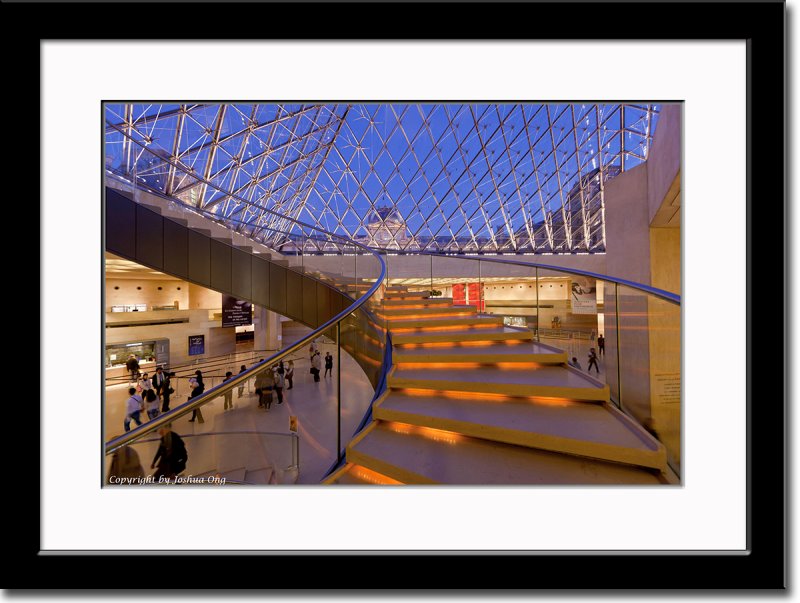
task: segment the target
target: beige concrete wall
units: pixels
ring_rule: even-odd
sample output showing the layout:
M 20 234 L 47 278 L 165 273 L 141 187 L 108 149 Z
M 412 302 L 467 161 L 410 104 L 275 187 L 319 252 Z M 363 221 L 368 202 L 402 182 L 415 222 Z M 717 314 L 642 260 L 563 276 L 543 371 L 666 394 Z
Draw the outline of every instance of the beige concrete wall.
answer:
M 395 256 L 391 255 L 387 257 L 389 278 L 411 278 L 430 277 L 433 262 L 433 278 L 477 277 L 478 273 L 477 256 L 467 256 L 471 259 L 455 256 L 435 257 L 415 255 L 405 256 Z M 576 255 L 547 255 L 487 256 L 487 259 L 503 259 L 533 264 L 538 264 L 577 269 L 604 274 L 606 267 L 605 254 Z M 307 259 L 308 265 L 323 271 L 339 274 L 343 268 L 346 275 L 350 276 L 354 273 L 353 257 L 323 256 L 315 256 Z M 513 265 L 503 266 L 487 261 L 481 263 L 481 273 L 485 276 L 529 276 L 533 274 L 530 268 L 517 268 Z M 359 278 L 363 277 L 372 278 L 376 277 L 375 260 L 359 258 L 357 266 Z
M 682 104 L 664 104 L 661 109 L 653 144 L 647 161 L 648 181 L 647 190 L 648 208 L 648 224 L 652 223 L 655 216 L 661 206 L 681 168 L 682 150 Z
M 655 287 L 678 294 L 681 292 L 681 228 L 650 228 L 651 285 Z
M 188 318 L 189 322 L 170 324 L 120 327 L 105 329 L 106 340 L 107 344 L 159 339 L 170 339 L 170 364 L 176 364 L 200 358 L 235 352 L 235 327 L 221 328 L 219 321 L 209 321 L 207 310 L 185 310 L 185 311 L 122 313 L 106 313 L 106 324 L 134 321 L 140 322 L 159 321 L 167 319 Z M 188 338 L 192 335 L 205 335 L 205 354 L 189 357 L 188 352 Z
M 178 301 L 180 309 L 188 309 L 189 290 L 186 282 L 174 279 L 155 280 L 151 279 L 107 278 L 105 292 L 106 292 L 105 311 L 110 312 L 113 305 L 122 305 L 146 304 L 149 311 L 154 306 L 166 306 Z
M 189 292 L 188 301 L 190 309 L 208 309 L 221 310 L 222 304 L 222 297 L 221 293 L 206 288 L 201 286 L 189 283 L 188 286 Z
M 617 176 L 605 184 L 606 246 L 606 270 L 608 275 L 650 285 L 649 230 L 649 220 L 647 200 L 648 192 L 648 164 L 642 164 Z

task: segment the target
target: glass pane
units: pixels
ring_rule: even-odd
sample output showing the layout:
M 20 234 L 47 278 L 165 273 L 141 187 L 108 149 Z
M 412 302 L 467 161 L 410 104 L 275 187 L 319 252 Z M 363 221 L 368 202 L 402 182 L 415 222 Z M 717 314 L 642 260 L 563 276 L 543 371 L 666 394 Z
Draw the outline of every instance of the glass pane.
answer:
M 244 432 L 216 432 L 200 434 L 187 433 L 179 428 L 173 428 L 172 432 L 179 435 L 186 449 L 187 457 L 184 470 L 178 473 L 179 483 L 197 486 L 217 486 L 223 483 L 241 485 L 263 485 L 296 483 L 298 475 L 298 455 L 297 438 L 289 434 Z M 161 443 L 161 436 L 144 438 L 106 457 L 106 482 L 110 485 L 136 485 L 135 477 L 149 479 L 145 483 L 164 484 L 167 476 L 174 475 L 168 468 L 170 464 L 155 459 Z
M 671 466 L 680 476 L 681 372 L 681 336 L 680 307 L 640 291 L 619 285 L 619 397 L 622 409 L 636 420 L 665 445 Z
M 512 327 L 531 329 L 535 335 L 537 327 L 537 304 L 536 267 L 508 263 L 494 262 L 490 260 L 481 260 L 480 266 L 485 313 L 502 316 L 505 325 Z

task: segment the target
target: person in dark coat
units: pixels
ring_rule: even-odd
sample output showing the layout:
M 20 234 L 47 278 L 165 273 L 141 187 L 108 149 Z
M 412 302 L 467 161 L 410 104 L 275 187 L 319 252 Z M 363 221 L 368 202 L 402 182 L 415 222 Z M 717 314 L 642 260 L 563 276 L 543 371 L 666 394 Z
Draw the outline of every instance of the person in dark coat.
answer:
M 246 382 L 242 382 L 238 389 L 238 398 L 242 398 L 244 390 Z M 247 368 L 246 365 L 241 365 L 240 369 L 239 374 L 246 372 Z
M 587 372 L 591 371 L 593 365 L 599 375 L 599 367 L 597 361 L 598 358 L 595 351 L 595 348 L 590 348 L 589 357 L 589 363 L 587 368 Z
M 170 401 L 170 397 L 174 391 L 171 385 L 171 378 L 175 376 L 175 372 L 170 372 L 165 374 L 166 375 L 161 387 L 162 403 L 162 413 L 169 411 L 170 409 L 169 405 Z
M 135 356 L 131 355 L 129 359 L 127 360 L 126 365 L 127 370 L 131 373 L 131 381 L 134 382 L 138 380 L 140 373 L 140 366 Z
M 598 337 L 597 341 L 598 347 L 598 357 L 600 356 L 604 356 L 605 344 L 605 339 L 602 333 Z
M 325 371 L 324 376 L 327 377 L 330 373 L 332 376 L 333 360 L 332 355 L 328 351 L 325 357 Z
M 157 395 L 160 397 L 164 394 L 162 393 L 164 383 L 167 377 L 162 368 L 160 366 L 156 368 L 156 372 L 151 381 Z
M 197 370 L 195 374 L 196 376 L 191 378 L 189 382 L 192 388 L 189 398 L 190 400 L 198 396 L 204 392 L 204 384 L 202 380 L 202 374 L 200 370 Z M 192 417 L 189 422 L 194 422 L 196 418 L 199 423 L 204 423 L 204 419 L 201 411 L 199 407 L 193 409 Z
M 186 464 L 188 460 L 188 454 L 183 439 L 171 430 L 171 425 L 167 424 L 159 429 L 158 432 L 161 437 L 160 445 L 151 464 L 151 469 L 155 468 L 158 463 L 158 467 L 153 477 L 157 479 L 161 477 L 172 478 L 179 474 L 186 469 Z
M 224 410 L 233 409 L 232 396 L 233 398 L 233 389 L 224 392 Z M 222 382 L 228 381 L 232 379 L 233 375 L 231 371 L 227 371 L 225 375 L 225 380 Z

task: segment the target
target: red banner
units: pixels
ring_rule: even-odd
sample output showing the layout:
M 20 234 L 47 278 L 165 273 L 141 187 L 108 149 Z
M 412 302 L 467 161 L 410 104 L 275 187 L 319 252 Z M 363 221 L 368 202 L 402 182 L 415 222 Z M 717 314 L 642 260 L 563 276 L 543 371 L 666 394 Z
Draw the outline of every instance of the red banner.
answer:
M 478 312 L 483 312 L 485 303 L 483 299 L 482 292 L 483 287 L 482 283 L 473 282 L 468 284 L 467 290 L 468 298 L 468 304 L 473 305 L 477 307 Z
M 465 284 L 458 283 L 460 284 L 453 284 L 452 289 L 453 305 L 466 305 L 466 295 Z

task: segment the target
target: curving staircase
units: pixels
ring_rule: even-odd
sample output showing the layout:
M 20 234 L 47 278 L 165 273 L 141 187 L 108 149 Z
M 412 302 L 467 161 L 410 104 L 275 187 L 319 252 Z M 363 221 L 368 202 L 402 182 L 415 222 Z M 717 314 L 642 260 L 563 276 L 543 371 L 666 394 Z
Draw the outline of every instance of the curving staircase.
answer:
M 351 441 L 346 450 L 346 464 L 323 481 L 328 484 L 365 485 L 377 484 L 530 485 L 565 484 L 648 484 L 670 483 L 664 446 L 610 403 L 608 386 L 567 365 L 565 352 L 533 341 L 530 330 L 503 326 L 502 318 L 478 314 L 474 306 L 454 306 L 451 299 L 430 298 L 428 293 L 389 286 L 380 312 L 388 323 L 393 343 L 393 365 L 388 377 L 387 390 L 374 404 L 372 422 Z

